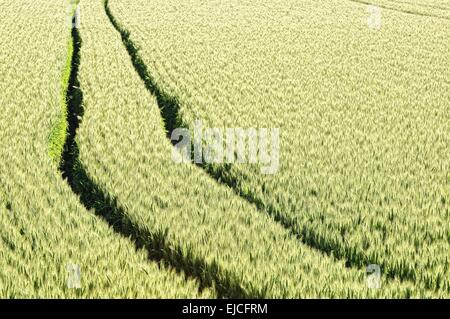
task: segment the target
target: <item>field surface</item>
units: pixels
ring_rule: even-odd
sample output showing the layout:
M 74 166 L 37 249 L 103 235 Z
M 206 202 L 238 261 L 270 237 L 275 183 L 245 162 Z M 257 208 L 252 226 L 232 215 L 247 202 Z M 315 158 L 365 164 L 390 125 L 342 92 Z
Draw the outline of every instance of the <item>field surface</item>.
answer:
M 49 155 L 49 150 L 58 149 L 54 131 L 60 128 L 61 113 L 66 113 L 60 100 L 64 85 L 67 81 L 66 60 L 70 55 L 70 30 L 65 23 L 66 6 L 47 1 L 25 0 L 18 5 L 7 1 L 0 1 L 2 26 L 0 36 L 2 43 L 1 60 L 7 62 L 0 64 L 1 83 L 0 108 L 2 122 L 0 140 L 0 298 L 115 297 L 145 297 L 162 298 L 201 297 L 198 284 L 154 262 L 149 262 L 147 254 L 139 250 L 127 239 L 114 232 L 104 221 L 85 209 L 63 179 L 56 165 Z M 81 289 L 70 289 L 66 278 L 71 265 L 79 265 L 81 274 Z
M 0 115 L 0 298 L 40 297 L 253 298 L 430 298 L 450 296 L 450 18 L 450 1 L 416 0 L 387 1 L 241 0 L 82 0 L 77 3 L 22 0 L 19 5 L 0 0 L 1 41 L 0 60 Z M 279 129 L 279 145 L 269 151 L 278 158 L 268 173 L 265 164 L 235 161 L 204 162 L 208 154 L 204 152 L 201 163 L 177 163 L 174 159 L 173 130 L 183 128 L 191 133 L 200 121 L 204 128 Z M 366 267 L 373 263 L 381 268 L 381 289 L 368 288 Z M 74 265 L 80 268 L 79 289 L 70 288 L 68 275 Z M 78 6 L 80 16 L 75 28 L 70 24 Z

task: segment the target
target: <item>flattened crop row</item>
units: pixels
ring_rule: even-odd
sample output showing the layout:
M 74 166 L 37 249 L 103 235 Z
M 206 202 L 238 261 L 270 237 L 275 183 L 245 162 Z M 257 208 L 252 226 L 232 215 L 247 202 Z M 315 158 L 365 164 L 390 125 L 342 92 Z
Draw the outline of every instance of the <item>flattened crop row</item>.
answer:
M 65 101 L 62 97 L 70 70 L 67 61 L 67 44 L 71 43 L 69 26 L 66 22 L 69 3 L 38 0 L 25 0 L 14 2 L 0 0 L 0 8 L 0 38 L 2 45 L 0 71 L 0 116 L 1 120 L 0 142 L 0 298 L 13 298 L 98 297 L 102 298 L 123 297 L 141 297 L 168 298 L 210 296 L 208 290 L 200 295 L 198 284 L 191 280 L 186 281 L 184 276 L 154 262 L 149 262 L 146 252 L 136 249 L 128 239 L 123 238 L 110 229 L 107 224 L 82 207 L 58 171 L 55 162 L 60 156 L 66 133 L 52 134 L 67 125 L 62 119 L 65 114 Z M 70 272 L 79 266 L 80 278 L 77 272 Z M 49 147 L 54 158 L 49 157 Z
M 82 196 L 107 218 L 121 223 L 121 232 L 124 228 L 154 250 L 157 246 L 164 258 L 217 289 L 219 296 L 284 297 L 298 297 L 429 296 L 433 293 L 422 288 L 392 280 L 386 281 L 383 290 L 368 290 L 365 281 L 365 270 L 347 269 L 344 264 L 311 249 L 292 237 L 289 232 L 236 195 L 232 190 L 220 185 L 195 165 L 181 166 L 172 161 L 172 146 L 166 137 L 157 99 L 149 92 L 131 63 L 121 40 L 126 41 L 126 32 L 119 29 L 117 33 L 103 8 L 110 14 L 107 4 L 100 0 L 83 4 L 84 18 L 80 32 L 83 42 L 79 75 L 80 85 L 83 95 L 84 115 L 76 139 L 79 150 L 79 159 L 75 181 Z M 91 187 L 83 188 L 87 180 L 99 196 L 94 196 Z
M 450 248 L 448 157 L 450 144 L 448 102 L 450 98 L 449 71 L 449 21 L 388 10 L 382 10 L 380 31 L 368 24 L 369 13 L 366 6 L 348 1 L 312 1 L 268 0 L 256 2 L 243 0 L 201 2 L 196 0 L 174 1 L 145 1 L 111 0 L 109 6 L 111 13 L 139 50 L 139 56 L 150 71 L 153 80 L 164 93 L 179 104 L 177 118 L 188 128 L 198 119 L 208 127 L 280 127 L 280 170 L 272 176 L 261 174 L 258 166 L 247 164 L 219 165 L 211 173 L 225 182 L 239 194 L 273 216 L 309 245 L 358 267 L 373 263 L 381 265 L 385 275 L 414 283 L 445 295 L 450 292 L 448 252 Z

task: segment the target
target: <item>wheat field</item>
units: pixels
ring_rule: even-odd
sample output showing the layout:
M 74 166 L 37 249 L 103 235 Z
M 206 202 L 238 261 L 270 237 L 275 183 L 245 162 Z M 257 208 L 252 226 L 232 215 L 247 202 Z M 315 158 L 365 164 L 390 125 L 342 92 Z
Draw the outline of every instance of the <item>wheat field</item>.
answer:
M 420 0 L 258 0 L 119 0 L 65 1 L 23 0 L 17 3 L 0 0 L 0 41 L 0 119 L 0 298 L 448 298 L 450 294 L 450 1 Z

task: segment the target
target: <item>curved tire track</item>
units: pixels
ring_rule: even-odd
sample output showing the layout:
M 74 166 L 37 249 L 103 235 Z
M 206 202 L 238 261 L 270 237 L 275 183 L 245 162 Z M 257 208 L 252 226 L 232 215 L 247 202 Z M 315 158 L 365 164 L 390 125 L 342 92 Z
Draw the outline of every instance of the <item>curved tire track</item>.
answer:
M 390 6 L 382 4 L 375 3 L 370 1 L 362 0 L 347 0 L 354 3 L 356 3 L 366 5 L 372 5 L 377 6 L 384 9 L 398 12 L 410 15 L 412 15 L 431 18 L 438 19 L 446 20 L 450 20 L 450 17 L 438 15 L 434 15 L 434 14 L 410 10 L 405 10 Z
M 75 139 L 77 130 L 80 125 L 84 113 L 83 106 L 83 95 L 78 78 L 78 70 L 80 62 L 80 52 L 82 41 L 78 29 L 72 29 L 73 49 L 69 84 L 67 90 L 67 96 L 68 108 L 67 117 L 68 131 L 60 165 L 60 169 L 63 179 L 66 179 L 72 190 L 78 196 L 80 201 L 87 210 L 94 210 L 95 214 L 105 220 L 117 233 L 134 242 L 136 249 L 145 249 L 148 253 L 149 260 L 165 265 L 179 273 L 183 273 L 189 278 L 196 279 L 200 284 L 200 292 L 206 288 L 215 289 L 218 298 L 244 298 L 248 297 L 237 283 L 231 279 L 227 281 L 218 279 L 219 267 L 215 264 L 207 264 L 202 260 L 189 255 L 184 255 L 180 247 L 173 249 L 167 242 L 167 230 L 156 233 L 152 233 L 131 221 L 123 209 L 118 205 L 116 200 L 112 198 L 95 183 L 79 159 L 79 150 Z
M 351 247 L 342 247 L 337 241 L 329 243 L 329 239 L 306 227 L 297 224 L 295 220 L 287 216 L 270 205 L 265 204 L 261 199 L 254 196 L 251 192 L 247 192 L 239 188 L 239 180 L 229 173 L 230 164 L 220 166 L 216 166 L 205 164 L 194 164 L 204 170 L 218 183 L 229 187 L 239 196 L 254 206 L 261 212 L 267 214 L 300 241 L 311 248 L 338 259 L 344 260 L 348 268 L 365 268 L 367 265 L 378 261 L 369 260 L 363 253 L 359 253 Z M 108 5 L 110 0 L 104 0 L 104 7 L 107 15 L 112 25 L 120 35 L 134 67 L 149 92 L 156 97 L 158 106 L 162 117 L 164 121 L 168 139 L 173 143 L 170 139 L 170 134 L 175 128 L 180 127 L 189 128 L 179 115 L 180 105 L 177 98 L 166 93 L 159 86 L 149 71 L 147 66 L 139 54 L 137 47 L 130 38 L 130 32 L 123 27 L 113 15 Z M 408 281 L 415 282 L 415 276 L 413 272 L 405 270 L 402 272 L 392 271 L 385 273 L 386 277 L 392 279 L 398 278 L 402 281 Z M 383 269 L 387 268 L 385 264 L 378 263 Z M 356 0 L 348 0 L 351 1 L 360 2 Z M 343 253 L 338 251 L 343 249 Z

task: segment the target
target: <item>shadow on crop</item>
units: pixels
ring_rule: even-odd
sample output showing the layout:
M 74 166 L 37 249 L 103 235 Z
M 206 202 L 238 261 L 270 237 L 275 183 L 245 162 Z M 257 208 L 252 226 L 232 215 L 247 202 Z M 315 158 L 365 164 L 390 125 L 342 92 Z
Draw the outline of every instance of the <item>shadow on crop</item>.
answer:
M 272 205 L 268 204 L 248 190 L 244 190 L 240 185 L 240 181 L 231 173 L 231 164 L 222 165 L 196 164 L 206 172 L 217 182 L 229 187 L 239 196 L 256 207 L 259 211 L 264 212 L 270 216 L 293 236 L 306 245 L 330 256 L 344 261 L 347 268 L 355 267 L 362 268 L 375 261 L 368 256 L 364 252 L 342 244 L 341 239 L 337 238 L 332 240 L 317 232 L 306 225 L 301 225 L 294 219 L 281 212 Z M 113 16 L 108 6 L 108 0 L 104 0 L 104 4 L 106 13 L 114 27 L 120 34 L 124 45 L 131 59 L 133 65 L 148 91 L 155 96 L 163 119 L 165 124 L 166 135 L 173 145 L 177 143 L 171 140 L 170 134 L 176 128 L 180 127 L 188 128 L 179 116 L 180 105 L 176 97 L 166 94 L 158 85 L 140 56 L 137 48 L 130 38 L 129 32 L 122 27 Z M 389 267 L 384 263 L 380 261 L 376 261 L 385 269 L 385 275 L 389 278 L 399 278 L 402 280 L 416 280 L 414 271 L 407 267 L 398 267 L 394 269 Z
M 436 19 L 450 20 L 449 16 L 438 15 L 430 13 L 418 11 L 417 9 L 415 10 L 404 9 L 393 6 L 385 5 L 378 3 L 372 3 L 372 1 L 366 0 L 348 0 L 348 1 L 360 4 L 366 5 L 370 5 L 374 6 L 388 10 L 394 11 L 409 15 L 420 17 L 426 17 Z M 415 4 L 415 6 L 420 6 L 425 8 L 428 7 L 432 9 L 438 9 L 448 13 L 450 8 L 423 4 Z
M 80 201 L 86 209 L 94 211 L 96 215 L 105 220 L 116 232 L 124 237 L 133 241 L 136 249 L 145 249 L 148 253 L 148 258 L 160 264 L 173 269 L 189 278 L 195 279 L 199 282 L 200 292 L 206 288 L 213 288 L 219 298 L 242 298 L 246 297 L 240 286 L 231 282 L 218 280 L 219 268 L 216 263 L 205 264 L 202 260 L 194 257 L 190 252 L 184 254 L 180 247 L 173 247 L 167 242 L 168 234 L 168 229 L 151 232 L 131 220 L 120 206 L 117 201 L 100 188 L 89 175 L 87 171 L 79 159 L 79 150 L 76 140 L 76 134 L 84 113 L 83 102 L 83 95 L 78 78 L 78 73 L 80 62 L 80 50 L 83 42 L 78 31 L 75 27 L 72 31 L 72 37 L 74 46 L 69 84 L 67 92 L 68 115 L 67 113 L 68 132 L 60 166 L 60 170 L 64 179 L 66 179 L 73 192 L 78 195 Z M 162 103 L 170 103 L 170 101 L 161 100 Z

